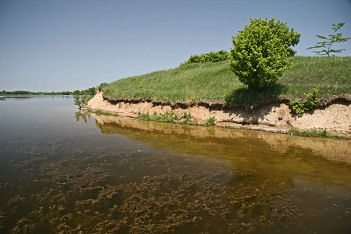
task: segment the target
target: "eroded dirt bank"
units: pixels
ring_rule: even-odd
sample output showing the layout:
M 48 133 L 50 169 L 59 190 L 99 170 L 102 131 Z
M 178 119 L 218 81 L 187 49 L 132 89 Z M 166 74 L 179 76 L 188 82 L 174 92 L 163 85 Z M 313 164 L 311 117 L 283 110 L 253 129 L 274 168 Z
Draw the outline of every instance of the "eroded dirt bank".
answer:
M 289 107 L 286 101 L 279 103 L 273 103 L 251 108 L 237 107 L 227 108 L 219 104 L 198 105 L 176 104 L 155 103 L 148 100 L 132 101 L 134 100 L 124 100 L 114 101 L 108 100 L 104 97 L 102 92 L 99 92 L 88 102 L 87 107 L 94 110 L 116 113 L 120 116 L 130 117 L 135 118 L 142 114 L 154 114 L 161 115 L 173 112 L 181 121 L 185 113 L 190 114 L 192 122 L 205 123 L 213 116 L 216 120 L 216 125 L 223 127 L 239 127 L 244 126 L 251 129 L 260 129 L 270 131 L 276 131 L 285 132 L 293 127 L 302 130 L 324 130 L 343 134 L 351 136 L 351 102 L 342 102 L 336 98 L 334 102 L 322 103 L 317 109 L 310 113 L 305 113 L 302 117 L 293 116 Z

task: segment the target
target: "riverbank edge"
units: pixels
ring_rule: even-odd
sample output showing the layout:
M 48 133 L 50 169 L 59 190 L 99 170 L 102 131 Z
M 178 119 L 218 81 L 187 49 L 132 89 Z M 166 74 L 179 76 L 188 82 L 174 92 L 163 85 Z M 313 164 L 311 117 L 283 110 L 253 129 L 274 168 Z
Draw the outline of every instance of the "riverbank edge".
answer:
M 158 116 L 172 115 L 172 119 L 171 123 L 182 124 L 188 124 L 206 126 L 209 119 L 211 118 L 215 119 L 215 127 L 256 130 L 294 135 L 322 137 L 329 137 L 343 139 L 351 139 L 351 98 L 349 94 L 339 96 L 335 96 L 319 101 L 315 110 L 305 113 L 300 117 L 292 115 L 288 104 L 290 100 L 283 96 L 279 97 L 276 101 L 272 102 L 261 103 L 255 106 L 241 105 L 236 105 L 228 106 L 223 102 L 207 102 L 205 101 L 196 103 L 188 102 L 160 102 L 149 99 L 112 99 L 106 96 L 101 92 L 97 92 L 93 98 L 88 102 L 85 108 L 90 111 L 102 114 L 109 114 L 134 118 L 139 118 L 143 115 Z

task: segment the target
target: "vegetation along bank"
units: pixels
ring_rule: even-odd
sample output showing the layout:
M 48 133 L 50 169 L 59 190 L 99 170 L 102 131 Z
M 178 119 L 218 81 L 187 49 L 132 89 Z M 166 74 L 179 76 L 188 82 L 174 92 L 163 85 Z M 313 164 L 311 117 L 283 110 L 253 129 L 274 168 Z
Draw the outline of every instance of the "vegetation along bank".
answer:
M 105 84 L 85 106 L 91 110 L 149 120 L 188 124 L 200 124 L 212 126 L 231 127 L 245 127 L 249 128 L 308 135 L 331 136 L 335 133 L 351 136 L 351 57 L 339 57 L 333 56 L 317 57 L 307 57 L 295 56 L 293 48 L 299 41 L 300 34 L 289 28 L 284 23 L 271 19 L 254 19 L 241 31 L 233 39 L 234 48 L 229 52 L 221 51 L 192 56 L 176 68 L 118 80 L 109 84 Z

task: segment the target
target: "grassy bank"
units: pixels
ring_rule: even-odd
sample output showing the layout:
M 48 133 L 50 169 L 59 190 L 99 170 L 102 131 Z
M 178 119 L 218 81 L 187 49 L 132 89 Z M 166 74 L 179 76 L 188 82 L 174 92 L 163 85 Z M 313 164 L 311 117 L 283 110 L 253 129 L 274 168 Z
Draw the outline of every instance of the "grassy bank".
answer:
M 351 93 L 351 57 L 291 57 L 294 67 L 285 72 L 279 82 L 276 88 L 259 93 L 248 91 L 244 85 L 238 80 L 230 69 L 227 61 L 215 63 L 195 64 L 191 64 L 173 69 L 155 72 L 139 76 L 131 77 L 113 82 L 104 88 L 105 95 L 111 98 L 150 98 L 155 101 L 202 101 L 206 100 L 211 101 L 226 101 L 229 103 L 253 103 L 275 98 L 279 95 L 285 95 L 292 99 L 297 98 L 303 98 L 305 93 L 311 92 L 314 87 L 318 87 L 320 91 L 319 97 L 324 98 L 333 95 L 337 95 L 347 93 Z

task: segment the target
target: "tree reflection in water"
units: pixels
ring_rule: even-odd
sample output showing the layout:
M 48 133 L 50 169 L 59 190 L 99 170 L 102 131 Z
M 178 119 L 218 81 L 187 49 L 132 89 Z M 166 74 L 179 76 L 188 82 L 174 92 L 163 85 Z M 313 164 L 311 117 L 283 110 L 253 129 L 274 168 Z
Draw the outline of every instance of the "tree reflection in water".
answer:
M 85 122 L 86 123 L 89 121 L 87 120 L 91 118 L 91 113 L 86 111 L 81 110 L 77 112 L 76 111 L 74 118 L 75 116 L 76 121 L 79 122 L 81 120 Z

